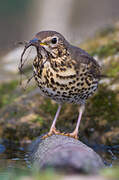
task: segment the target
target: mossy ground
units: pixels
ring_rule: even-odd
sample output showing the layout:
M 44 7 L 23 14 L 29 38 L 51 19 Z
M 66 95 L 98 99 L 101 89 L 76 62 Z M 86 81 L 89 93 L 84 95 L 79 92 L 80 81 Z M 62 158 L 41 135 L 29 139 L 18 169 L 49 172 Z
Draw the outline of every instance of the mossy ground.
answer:
M 115 40 L 110 40 L 108 43 L 108 44 L 103 45 L 99 47 L 98 47 L 91 52 L 90 54 L 93 56 L 98 55 L 100 59 L 101 58 L 102 58 L 114 55 L 117 53 L 119 53 L 119 42 Z
M 14 100 L 17 96 L 18 95 L 12 92 L 17 88 L 18 83 L 15 79 L 14 81 L 12 81 L 8 83 L 4 83 L 0 85 L 0 108 L 6 105 L 11 103 L 13 100 L 14 102 Z

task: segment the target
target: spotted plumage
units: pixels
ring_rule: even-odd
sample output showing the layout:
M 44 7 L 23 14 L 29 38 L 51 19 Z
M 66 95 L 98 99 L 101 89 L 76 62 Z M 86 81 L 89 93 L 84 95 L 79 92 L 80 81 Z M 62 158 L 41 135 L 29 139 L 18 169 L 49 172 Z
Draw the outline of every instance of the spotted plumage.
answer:
M 54 31 L 43 31 L 36 34 L 35 38 L 29 42 L 26 48 L 30 46 L 35 46 L 37 50 L 37 56 L 33 62 L 33 70 L 35 79 L 42 95 L 49 97 L 54 100 L 59 104 L 60 104 L 54 120 L 50 130 L 49 135 L 53 133 L 57 133 L 55 127 L 55 123 L 61 107 L 61 104 L 66 103 L 75 103 L 80 105 L 80 111 L 78 121 L 76 128 L 74 132 L 70 134 L 73 137 L 77 137 L 78 130 L 79 124 L 81 118 L 80 116 L 83 112 L 86 99 L 94 93 L 98 86 L 100 75 L 100 68 L 96 60 L 83 50 L 77 47 L 70 45 L 61 34 Z
M 48 53 L 47 61 L 45 56 L 39 59 L 37 56 L 33 63 L 34 73 L 35 78 L 37 83 L 40 88 L 42 94 L 51 98 L 59 103 L 65 103 L 63 102 L 80 104 L 85 103 L 85 101 L 97 88 L 99 77 L 100 75 L 99 66 L 95 60 L 91 57 L 84 51 L 71 45 L 66 41 L 64 45 L 62 42 L 58 48 L 54 48 L 53 50 L 53 54 L 49 52 Z M 59 33 L 53 32 L 41 32 L 36 35 L 36 37 L 41 41 L 45 42 L 50 41 L 53 36 L 56 35 L 64 41 L 64 39 Z M 41 67 L 43 63 L 43 67 L 41 69 Z

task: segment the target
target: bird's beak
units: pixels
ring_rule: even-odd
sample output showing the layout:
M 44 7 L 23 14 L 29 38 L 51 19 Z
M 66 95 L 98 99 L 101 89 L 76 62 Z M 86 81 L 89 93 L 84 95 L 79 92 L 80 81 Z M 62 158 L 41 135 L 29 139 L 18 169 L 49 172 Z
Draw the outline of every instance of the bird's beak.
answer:
M 38 46 L 39 44 L 39 39 L 37 38 L 33 38 L 35 39 L 30 40 L 28 44 L 29 45 L 34 46 Z
M 37 45 L 43 46 L 48 45 L 44 42 L 42 42 L 37 38 L 33 38 L 35 39 L 30 40 L 28 44 L 32 46 L 39 46 Z

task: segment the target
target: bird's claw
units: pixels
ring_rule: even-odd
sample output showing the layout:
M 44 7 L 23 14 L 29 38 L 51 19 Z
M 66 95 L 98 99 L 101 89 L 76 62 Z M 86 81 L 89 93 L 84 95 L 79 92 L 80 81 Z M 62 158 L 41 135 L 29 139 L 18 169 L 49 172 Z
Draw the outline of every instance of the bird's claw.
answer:
M 73 133 L 75 132 L 71 133 L 67 133 L 63 135 L 66 136 L 76 139 L 78 139 L 77 133 Z
M 42 139 L 44 139 L 53 135 L 53 134 L 58 135 L 62 134 L 60 133 L 61 132 L 55 129 L 57 128 L 52 128 L 49 132 L 49 133 L 43 136 Z
M 77 134 L 73 133 L 64 133 L 58 132 L 56 133 L 49 133 L 43 136 L 42 139 L 48 138 L 49 137 L 53 135 L 53 134 L 67 136 L 75 139 L 79 139 L 78 138 Z

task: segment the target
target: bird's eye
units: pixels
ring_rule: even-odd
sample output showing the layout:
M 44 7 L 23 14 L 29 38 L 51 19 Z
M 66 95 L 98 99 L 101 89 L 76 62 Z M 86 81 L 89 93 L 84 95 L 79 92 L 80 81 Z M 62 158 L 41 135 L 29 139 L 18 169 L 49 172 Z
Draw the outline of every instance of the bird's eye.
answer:
M 52 44 L 56 44 L 57 42 L 57 38 L 53 37 L 55 38 L 52 38 L 51 42 Z

